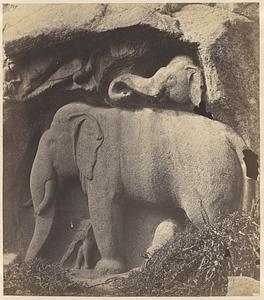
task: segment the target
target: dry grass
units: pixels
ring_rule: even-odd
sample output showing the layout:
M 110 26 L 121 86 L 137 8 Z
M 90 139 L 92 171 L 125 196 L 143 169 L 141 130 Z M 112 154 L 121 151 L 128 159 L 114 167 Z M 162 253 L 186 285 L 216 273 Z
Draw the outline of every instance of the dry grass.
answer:
M 152 258 L 146 262 L 140 271 L 132 272 L 128 278 L 116 279 L 113 283 L 124 295 L 133 296 L 193 296 L 226 295 L 227 289 L 227 277 L 231 275 L 241 275 L 253 277 L 257 276 L 256 261 L 258 259 L 259 239 L 259 226 L 253 218 L 239 213 L 235 213 L 213 225 L 208 225 L 198 230 L 194 229 L 176 235 L 174 240 L 154 254 Z

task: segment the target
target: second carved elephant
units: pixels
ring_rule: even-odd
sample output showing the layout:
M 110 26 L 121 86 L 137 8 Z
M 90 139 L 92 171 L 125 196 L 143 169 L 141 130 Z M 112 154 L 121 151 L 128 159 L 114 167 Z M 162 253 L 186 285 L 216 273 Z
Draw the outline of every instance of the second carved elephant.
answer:
M 188 56 L 176 56 L 171 60 L 167 66 L 160 68 L 152 77 L 147 78 L 130 73 L 120 75 L 111 82 L 108 89 L 108 102 L 113 106 L 125 106 L 129 107 L 137 106 L 137 99 L 146 99 L 148 104 L 152 103 L 152 105 L 162 105 L 166 104 L 166 107 L 171 106 L 178 109 L 178 110 L 193 111 L 194 107 L 198 107 L 202 99 L 202 95 L 205 89 L 201 68 L 195 65 L 194 64 L 192 58 Z
M 171 207 L 172 212 L 183 211 L 196 226 L 203 224 L 205 215 L 211 223 L 219 214 L 224 215 L 240 208 L 247 203 L 246 187 L 247 183 L 243 155 L 246 146 L 242 138 L 229 127 L 219 122 L 186 112 L 180 112 L 147 108 L 135 111 L 122 110 L 117 108 L 97 108 L 81 103 L 72 103 L 61 108 L 55 115 L 50 128 L 42 136 L 32 168 L 30 184 L 36 218 L 35 231 L 26 256 L 26 262 L 38 255 L 50 232 L 55 214 L 55 206 L 54 195 L 59 177 L 80 176 L 83 190 L 88 196 L 89 212 L 96 241 L 101 257 L 96 266 L 101 273 L 118 273 L 126 270 L 126 263 L 124 258 L 123 235 L 124 222 L 123 217 L 125 203 L 134 202 L 162 207 Z

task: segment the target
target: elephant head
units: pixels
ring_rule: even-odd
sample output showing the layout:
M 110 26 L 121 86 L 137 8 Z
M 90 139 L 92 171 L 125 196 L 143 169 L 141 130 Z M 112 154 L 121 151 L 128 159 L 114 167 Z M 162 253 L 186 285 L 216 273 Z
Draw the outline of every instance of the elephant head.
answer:
M 109 103 L 114 106 L 122 106 L 122 103 L 126 103 L 135 98 L 131 96 L 137 95 L 155 102 L 158 103 L 166 101 L 173 102 L 176 106 L 181 105 L 192 104 L 193 107 L 198 106 L 201 100 L 204 84 L 201 70 L 199 67 L 195 66 L 191 58 L 187 56 L 175 56 L 167 66 L 161 68 L 150 78 L 146 78 L 136 75 L 130 73 L 121 75 L 116 78 L 110 83 L 108 91 L 109 99 Z
M 100 125 L 94 116 L 89 113 L 86 104 L 74 103 L 62 107 L 55 115 L 49 129 L 42 135 L 34 161 L 31 172 L 30 181 L 31 194 L 35 213 L 35 230 L 30 244 L 28 248 L 25 260 L 30 261 L 36 257 L 40 252 L 49 236 L 53 226 L 55 214 L 56 189 L 60 178 L 75 177 L 79 176 L 83 190 L 86 194 L 86 182 L 93 179 L 93 170 L 97 160 L 97 151 L 102 144 L 104 139 Z
M 97 152 L 103 141 L 103 134 L 100 126 L 98 122 L 95 117 L 88 113 L 82 112 L 78 113 L 73 113 L 68 116 L 68 120 L 73 124 L 71 132 L 72 136 L 73 156 L 77 166 L 81 174 L 89 180 L 93 180 L 93 170 L 96 163 L 97 157 Z

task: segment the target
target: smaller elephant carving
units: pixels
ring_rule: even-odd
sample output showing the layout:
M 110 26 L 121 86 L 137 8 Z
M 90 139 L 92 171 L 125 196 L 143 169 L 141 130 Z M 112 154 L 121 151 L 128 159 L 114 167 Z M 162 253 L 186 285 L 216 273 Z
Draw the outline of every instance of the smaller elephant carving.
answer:
M 163 103 L 172 104 L 177 107 L 186 108 L 191 110 L 201 102 L 202 94 L 204 90 L 204 83 L 201 69 L 197 66 L 195 66 L 191 58 L 187 56 L 175 56 L 167 66 L 161 68 L 150 78 L 146 78 L 136 75 L 130 73 L 121 75 L 116 78 L 110 83 L 108 91 L 109 95 L 109 103 L 113 106 L 132 105 L 135 98 L 143 97 L 155 104 Z M 138 97 L 132 97 L 136 95 Z
M 30 179 L 30 186 L 33 205 L 36 219 L 35 230 L 26 255 L 26 262 L 37 256 L 47 238 L 53 223 L 55 212 L 56 193 L 58 186 L 62 183 L 64 178 L 71 177 L 79 178 L 82 184 L 83 191 L 86 193 L 85 182 L 93 179 L 93 171 L 97 158 L 97 152 L 103 141 L 103 135 L 99 124 L 95 118 L 86 111 L 78 110 L 74 109 L 69 111 L 65 117 L 63 111 L 59 111 L 55 116 L 51 125 L 50 129 L 43 134 L 40 140 L 38 150 L 32 167 Z M 24 203 L 24 206 L 31 206 L 31 200 Z M 89 141 L 88 145 L 83 145 L 86 143 L 87 137 Z
M 78 252 L 76 260 L 75 269 L 81 269 L 82 264 L 84 265 L 84 269 L 89 269 L 91 266 L 91 257 L 93 250 L 95 247 L 96 243 L 92 229 L 92 227 L 90 227 L 90 229 L 87 233 L 83 240 L 82 239 L 82 244 L 79 249 Z
M 81 221 L 73 238 L 73 239 L 66 252 L 63 256 L 60 263 L 63 265 L 69 258 L 72 254 L 77 245 L 81 242 L 77 255 L 74 268 L 77 269 L 81 269 L 82 265 L 85 269 L 89 269 L 91 266 L 92 259 L 95 251 L 94 251 L 96 247 L 96 242 L 95 240 L 91 222 L 90 219 L 86 219 Z

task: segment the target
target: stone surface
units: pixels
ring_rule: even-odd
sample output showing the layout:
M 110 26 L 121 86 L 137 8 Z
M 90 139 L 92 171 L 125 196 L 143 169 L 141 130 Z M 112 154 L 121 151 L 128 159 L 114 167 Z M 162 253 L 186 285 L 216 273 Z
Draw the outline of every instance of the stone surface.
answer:
M 259 155 L 259 113 L 258 70 L 259 66 L 258 15 L 258 4 L 254 3 L 205 5 L 171 3 L 173 4 L 154 4 L 48 5 L 4 5 L 4 31 L 3 38 L 6 57 L 13 59 L 16 67 L 14 77 L 22 78 L 17 87 L 16 95 L 12 95 L 4 105 L 4 251 L 25 254 L 33 232 L 34 220 L 32 208 L 25 208 L 22 204 L 30 198 L 29 183 L 29 174 L 40 137 L 49 126 L 56 111 L 62 106 L 70 102 L 79 101 L 102 105 L 104 95 L 110 81 L 124 71 L 150 78 L 160 67 L 167 65 L 171 58 L 177 55 L 189 55 L 203 70 L 206 88 L 203 100 L 215 119 L 224 122 L 240 133 L 250 148 Z M 45 249 L 46 257 L 58 261 L 72 241 L 76 227 L 70 228 L 71 218 L 77 227 L 81 219 L 89 217 L 86 210 L 87 203 L 79 185 L 74 187 L 65 187 L 58 198 L 58 220 L 54 227 L 54 234 L 51 238 L 51 249 Z M 133 244 L 126 243 L 127 251 L 132 253 L 128 260 L 130 267 L 140 264 L 143 260 L 140 256 L 150 245 L 156 227 L 166 216 L 166 212 L 149 212 L 147 208 L 143 211 L 130 206 L 131 214 L 126 230 Z M 102 52 L 95 60 L 91 73 L 87 66 L 93 51 L 98 49 Z M 58 236 L 63 237 L 58 244 Z M 146 219 L 149 225 L 144 226 Z
M 3 264 L 4 266 L 12 264 L 16 260 L 17 256 L 17 254 L 11 253 L 7 253 L 3 255 Z
M 146 4 L 75 4 L 63 5 L 59 4 L 39 5 L 19 5 L 15 8 L 8 9 L 4 19 L 5 32 L 4 33 L 4 40 L 6 47 L 6 51 L 9 55 L 24 51 L 50 46 L 55 43 L 71 40 L 76 35 L 82 35 L 93 32 L 102 32 L 135 26 L 138 25 L 152 27 L 178 36 L 181 34 L 174 19 L 167 16 L 159 14 L 155 9 L 156 5 Z M 36 24 L 32 29 L 32 23 Z
M 221 8 L 225 9 L 230 11 L 247 17 L 256 21 L 258 21 L 259 17 L 259 3 L 251 3 L 247 2 L 249 3 L 216 3 L 215 6 Z
M 260 282 L 252 278 L 243 276 L 230 276 L 232 277 L 228 277 L 228 291 L 226 296 L 259 296 L 260 290 Z
M 65 43 L 79 38 L 79 33 L 86 41 L 99 39 L 103 32 L 107 33 L 128 28 L 132 29 L 138 26 L 143 30 L 153 28 L 165 33 L 173 34 L 174 39 L 183 40 L 188 43 L 198 43 L 198 52 L 204 72 L 207 90 L 207 96 L 206 101 L 215 119 L 226 123 L 239 132 L 254 151 L 259 152 L 259 138 L 257 133 L 259 130 L 258 111 L 259 101 L 258 82 L 259 78 L 258 74 L 259 62 L 258 38 L 259 34 L 258 25 L 258 5 L 253 3 L 245 4 L 218 4 L 214 6 L 194 4 L 188 5 L 133 4 L 69 5 L 31 5 L 30 9 L 24 5 L 6 9 L 4 20 L 5 27 L 4 38 L 6 54 L 10 56 L 26 56 L 27 52 L 39 50 L 56 45 Z M 99 34 L 93 38 L 88 34 L 93 32 Z M 31 23 L 37 20 L 33 30 Z
M 245 17 L 227 10 L 214 7 L 199 5 L 198 4 L 184 7 L 173 15 L 179 22 L 186 41 L 199 43 L 199 53 L 204 72 L 207 91 L 207 97 L 206 101 L 214 118 L 229 125 L 242 135 L 245 140 L 255 151 L 259 152 L 259 122 L 258 118 L 259 114 L 259 94 L 258 87 L 259 77 L 258 73 L 259 67 L 259 43 L 258 36 L 259 34 L 258 23 L 250 20 Z M 190 23 L 190 14 L 192 19 Z
M 226 125 L 191 113 L 148 109 L 133 111 L 122 110 L 115 108 L 99 108 L 81 103 L 72 103 L 61 108 L 55 115 L 49 130 L 42 136 L 31 172 L 31 191 L 35 212 L 46 198 L 44 185 L 51 180 L 58 182 L 61 177 L 80 178 L 82 189 L 88 196 L 90 219 L 101 258 L 95 266 L 105 272 L 122 272 L 115 264 L 124 261 L 127 265 L 133 261 L 131 248 L 138 249 L 137 245 L 142 238 L 147 239 L 143 232 L 135 233 L 141 209 L 148 208 L 152 220 L 156 210 L 161 211 L 158 215 L 168 219 L 170 213 L 184 227 L 184 219 L 181 213 L 182 209 L 196 226 L 203 224 L 204 214 L 211 223 L 219 213 L 226 214 L 242 207 L 246 199 L 240 187 L 247 182 L 241 168 L 243 161 L 243 151 L 246 146 L 241 138 Z M 37 215 L 34 234 L 25 259 L 30 260 L 38 256 L 50 236 L 53 222 L 56 196 L 50 195 L 52 201 L 41 214 Z M 126 231 L 128 219 L 134 225 L 133 234 L 129 235 Z M 131 215 L 133 206 L 137 208 L 138 218 Z M 145 216 L 144 222 L 154 229 L 158 226 L 152 225 Z M 165 175 L 167 180 L 161 179 Z M 146 252 L 141 248 L 141 253 Z M 133 252 L 133 257 L 138 256 Z
M 103 276 L 97 273 L 93 270 L 72 270 L 69 274 L 69 278 L 74 282 L 78 283 L 79 284 L 84 284 L 89 286 L 89 290 L 94 292 L 95 295 L 102 296 L 121 296 L 121 294 L 119 290 L 113 283 L 114 280 L 118 278 L 127 278 L 130 272 L 111 275 L 107 275 Z M 86 296 L 85 294 L 82 296 Z

